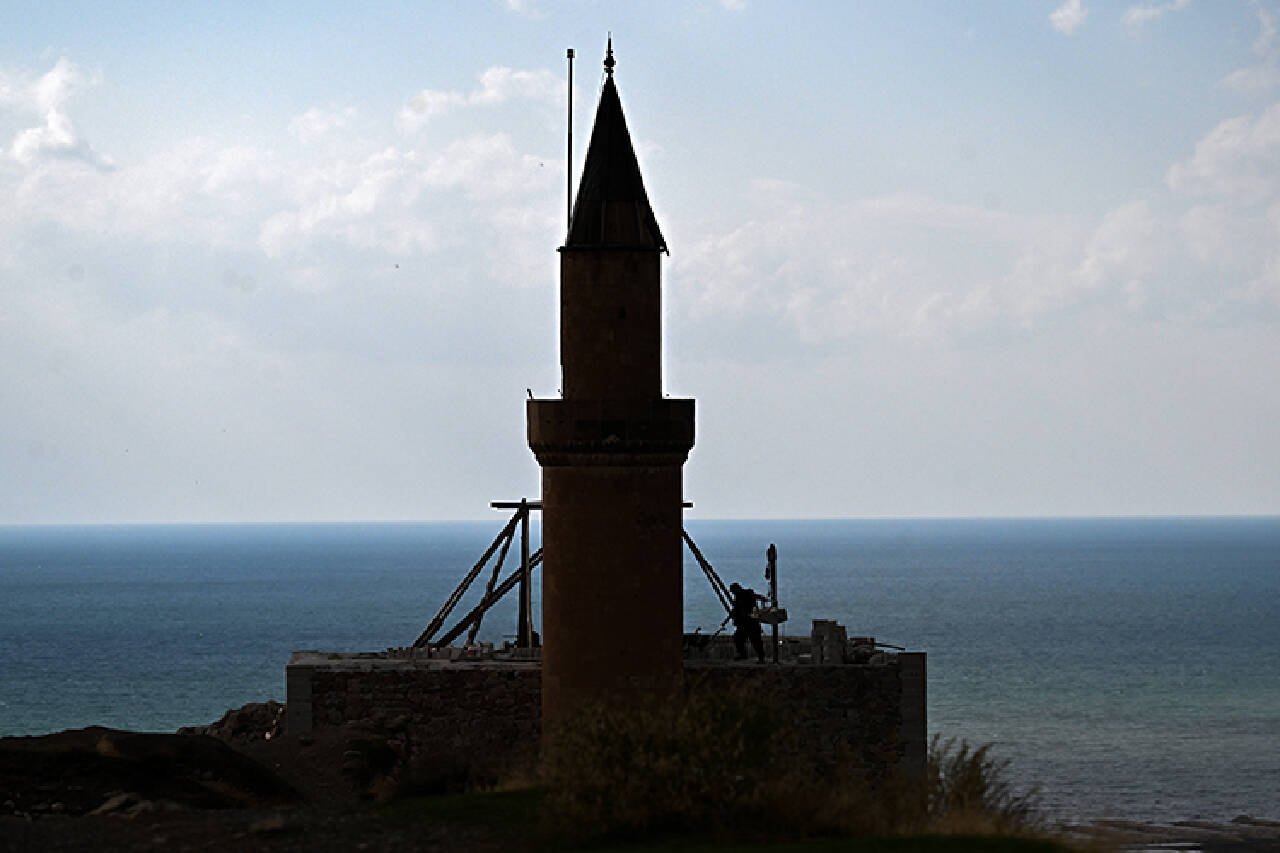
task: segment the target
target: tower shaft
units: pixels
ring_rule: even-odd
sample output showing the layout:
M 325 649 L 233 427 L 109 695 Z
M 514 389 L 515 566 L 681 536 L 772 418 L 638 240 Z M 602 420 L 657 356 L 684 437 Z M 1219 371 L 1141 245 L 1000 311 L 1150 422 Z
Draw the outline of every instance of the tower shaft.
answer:
M 610 51 L 605 81 L 560 266 L 562 399 L 527 401 L 528 441 L 542 469 L 543 543 L 543 718 L 548 724 L 563 721 L 585 705 L 658 695 L 673 688 L 682 673 L 682 467 L 693 443 L 694 400 L 664 398 L 661 383 L 661 254 L 667 249 L 647 199 L 613 79 Z

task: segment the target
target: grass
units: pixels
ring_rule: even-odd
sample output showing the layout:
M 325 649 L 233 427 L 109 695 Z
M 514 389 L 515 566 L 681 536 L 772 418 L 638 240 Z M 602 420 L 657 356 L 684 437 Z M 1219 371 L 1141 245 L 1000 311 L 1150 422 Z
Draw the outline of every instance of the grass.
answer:
M 881 767 L 867 767 L 847 756 L 814 750 L 774 707 L 746 693 L 693 693 L 680 701 L 624 710 L 601 707 L 576 715 L 572 726 L 553 732 L 544 744 L 542 781 L 548 792 L 542 816 L 545 832 L 580 841 L 692 832 L 742 840 L 785 840 L 807 837 L 886 837 L 904 834 L 993 835 L 1032 835 L 1040 827 L 1033 796 L 1017 794 L 1005 778 L 1006 765 L 992 758 L 989 747 L 970 748 L 967 744 L 933 739 L 924 773 L 910 775 Z M 767 832 L 760 832 L 760 817 L 768 815 Z
M 731 850 L 748 850 L 752 853 L 968 853 L 973 850 L 994 853 L 1070 853 L 1074 848 L 1053 839 L 1020 835 L 953 835 L 931 834 L 842 838 L 836 837 L 759 841 L 742 838 L 716 838 L 693 832 L 678 834 L 577 842 L 571 847 L 584 853 L 658 853 L 724 853 Z M 565 849 L 565 838 L 546 834 L 540 816 L 547 793 L 542 789 L 526 788 L 518 790 L 423 796 L 388 803 L 382 811 L 393 819 L 448 825 L 482 833 L 504 849 L 536 851 Z M 756 815 L 756 820 L 767 821 L 768 815 Z
M 701 842 L 687 843 L 677 840 L 653 843 L 619 844 L 603 847 L 580 848 L 586 853 L 605 853 L 612 850 L 621 853 L 648 853 L 652 851 L 666 853 L 724 853 L 728 850 L 746 850 L 752 853 L 977 853 L 1071 853 L 1072 848 L 1051 839 L 981 836 L 948 836 L 930 835 L 844 839 L 813 839 L 791 842 L 769 842 L 757 844 Z
M 518 789 L 438 795 L 424 795 L 394 800 L 382 807 L 382 813 L 394 818 L 408 818 L 483 830 L 499 838 L 520 839 L 536 839 L 539 835 L 540 817 L 546 792 L 539 788 L 527 787 Z
M 924 773 L 877 772 L 838 756 L 816 753 L 773 707 L 745 693 L 694 693 L 683 700 L 625 709 L 598 707 L 575 715 L 573 726 L 555 730 L 544 741 L 541 770 L 495 791 L 409 799 L 387 805 L 390 813 L 481 830 L 511 848 L 540 849 L 722 851 L 726 850 L 895 853 L 984 850 L 1035 853 L 1073 849 L 1043 836 L 1033 796 L 1016 793 L 1006 779 L 1006 764 L 993 758 L 988 747 L 933 739 Z
M 748 850 L 752 853 L 966 853 L 983 850 L 992 853 L 1070 853 L 1074 848 L 1052 839 L 1022 835 L 956 835 L 928 834 L 845 838 L 835 837 L 756 841 L 741 837 L 712 837 L 698 831 L 631 838 L 618 837 L 607 840 L 583 840 L 571 846 L 585 853 L 649 853 L 724 853 L 731 850 Z M 478 829 L 504 849 L 537 851 L 564 849 L 565 838 L 547 833 L 541 817 L 547 794 L 541 787 L 510 790 L 413 797 L 388 803 L 381 811 L 392 819 L 450 825 L 473 831 Z M 755 815 L 755 821 L 768 822 L 768 815 Z

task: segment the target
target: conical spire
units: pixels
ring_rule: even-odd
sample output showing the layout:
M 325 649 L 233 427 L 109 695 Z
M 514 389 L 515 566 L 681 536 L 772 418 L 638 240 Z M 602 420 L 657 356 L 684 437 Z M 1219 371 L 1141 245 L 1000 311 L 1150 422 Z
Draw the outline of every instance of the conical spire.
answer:
M 613 77 L 614 61 L 610 39 L 604 64 L 606 74 L 566 241 L 565 248 L 584 248 L 599 247 L 668 250 L 648 200 Z

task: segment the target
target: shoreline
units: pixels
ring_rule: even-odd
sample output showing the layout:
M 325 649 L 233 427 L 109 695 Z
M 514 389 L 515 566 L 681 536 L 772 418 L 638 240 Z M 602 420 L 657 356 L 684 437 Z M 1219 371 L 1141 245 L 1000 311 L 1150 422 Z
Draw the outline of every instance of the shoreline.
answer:
M 1242 814 L 1224 823 L 1196 820 L 1182 820 L 1167 824 L 1152 824 L 1111 818 L 1095 820 L 1080 824 L 1055 825 L 1054 830 L 1065 837 L 1127 850 L 1153 850 L 1164 849 L 1210 853 L 1218 851 L 1238 851 L 1242 853 L 1257 851 L 1280 851 L 1280 821 L 1254 817 Z

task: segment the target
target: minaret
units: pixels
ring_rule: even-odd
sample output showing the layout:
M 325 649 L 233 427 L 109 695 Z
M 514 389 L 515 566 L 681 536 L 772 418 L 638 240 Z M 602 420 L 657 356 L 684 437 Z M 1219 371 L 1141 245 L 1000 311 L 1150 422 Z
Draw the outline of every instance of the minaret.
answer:
M 649 204 L 613 77 L 614 60 L 610 43 L 604 63 L 606 74 L 566 240 L 560 251 L 560 350 L 563 399 L 527 401 L 528 441 L 542 469 L 543 544 L 542 691 L 543 721 L 555 723 L 583 704 L 658 695 L 673 688 L 682 672 L 682 467 L 693 444 L 694 400 L 663 398 L 661 382 L 661 301 L 660 258 L 667 248 Z

